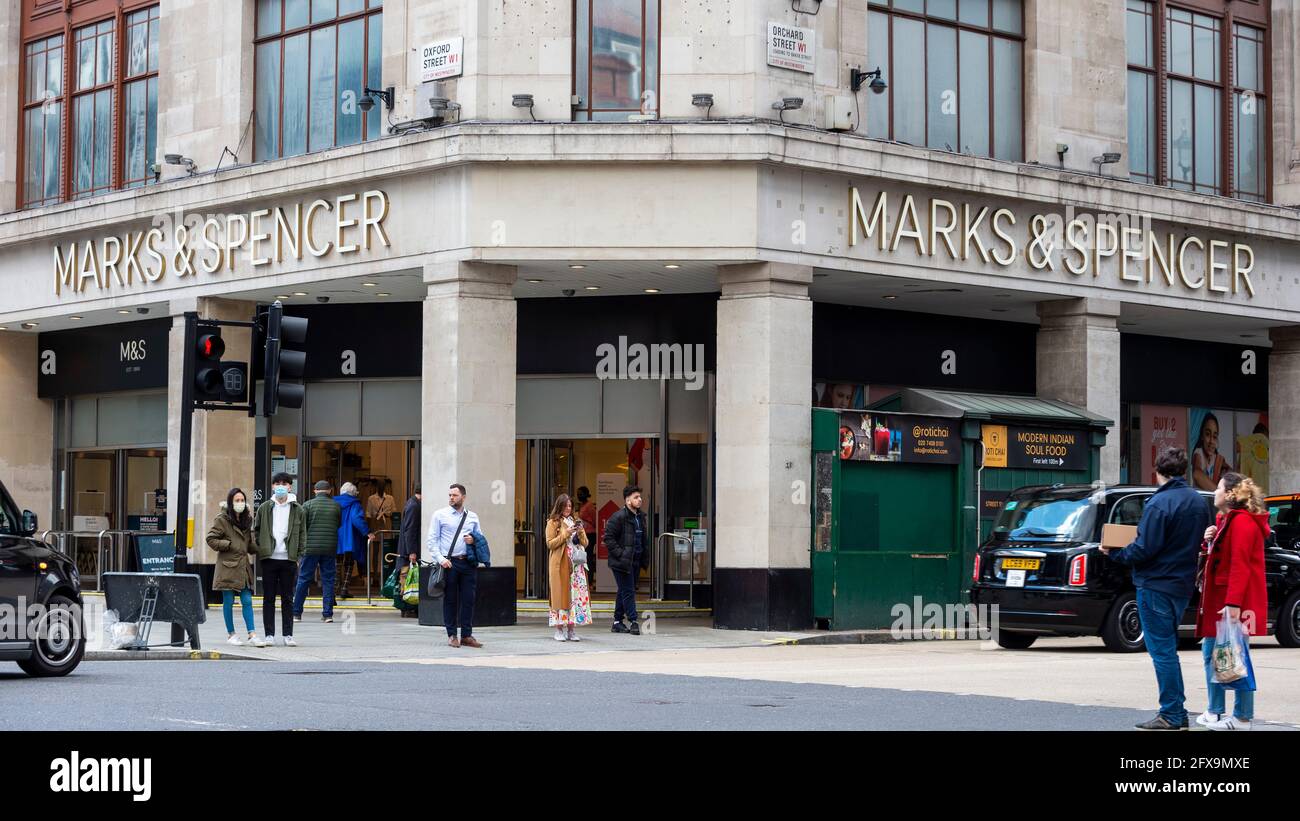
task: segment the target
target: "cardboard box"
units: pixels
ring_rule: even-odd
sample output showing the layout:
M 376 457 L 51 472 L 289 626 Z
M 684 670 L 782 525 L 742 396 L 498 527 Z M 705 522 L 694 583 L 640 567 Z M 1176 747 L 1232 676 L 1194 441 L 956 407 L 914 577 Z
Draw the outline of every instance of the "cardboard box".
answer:
M 1122 549 L 1133 543 L 1137 539 L 1137 526 L 1110 524 L 1104 524 L 1102 538 L 1102 546 L 1111 549 Z

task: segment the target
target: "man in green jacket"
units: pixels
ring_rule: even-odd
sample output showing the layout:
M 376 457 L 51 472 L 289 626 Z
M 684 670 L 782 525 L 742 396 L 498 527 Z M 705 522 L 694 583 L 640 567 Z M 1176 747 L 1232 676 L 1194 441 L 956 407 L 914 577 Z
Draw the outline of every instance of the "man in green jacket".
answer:
M 275 645 L 275 599 L 278 594 L 281 599 L 284 646 L 296 646 L 293 636 L 292 598 L 297 571 L 297 560 L 304 550 L 306 523 L 306 516 L 302 506 L 293 497 L 291 490 L 293 478 L 285 473 L 278 473 L 272 479 L 272 498 L 259 507 L 253 525 L 255 541 L 263 583 L 264 630 L 268 648 Z
M 323 603 L 322 622 L 331 623 L 334 603 L 333 594 L 338 536 L 338 531 L 341 521 L 341 507 L 331 496 L 332 486 L 326 479 L 315 483 L 314 497 L 302 506 L 306 516 L 305 554 L 300 564 L 294 599 L 294 612 L 296 621 L 301 621 L 307 592 L 318 567 L 320 571 Z

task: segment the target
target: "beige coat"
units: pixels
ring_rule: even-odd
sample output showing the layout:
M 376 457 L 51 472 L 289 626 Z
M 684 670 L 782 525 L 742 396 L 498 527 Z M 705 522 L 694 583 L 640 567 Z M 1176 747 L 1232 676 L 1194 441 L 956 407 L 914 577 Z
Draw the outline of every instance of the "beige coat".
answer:
M 227 590 L 238 592 L 246 588 L 254 589 L 254 572 L 251 551 L 255 551 L 252 532 L 241 528 L 223 511 L 216 518 L 206 536 L 206 542 L 209 548 L 219 553 L 214 572 L 213 589 L 218 591 Z
M 557 610 L 569 610 L 572 605 L 572 578 L 573 568 L 567 547 L 568 535 L 562 521 L 551 519 L 547 521 L 545 534 L 549 555 L 548 562 L 549 596 L 550 608 Z M 585 548 L 589 545 L 585 531 L 578 527 L 579 543 Z

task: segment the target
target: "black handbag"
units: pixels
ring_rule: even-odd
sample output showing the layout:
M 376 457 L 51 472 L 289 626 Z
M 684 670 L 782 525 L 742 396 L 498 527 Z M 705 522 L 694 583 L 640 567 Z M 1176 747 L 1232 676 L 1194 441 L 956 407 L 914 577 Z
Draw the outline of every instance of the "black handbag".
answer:
M 427 592 L 428 597 L 434 599 L 443 597 L 445 593 L 445 588 L 448 569 L 443 567 L 441 563 L 435 562 L 430 570 Z M 455 546 L 464 525 L 468 512 L 462 512 L 462 517 L 450 544 L 449 550 L 454 551 Z M 449 561 L 451 557 L 449 553 L 446 557 Z

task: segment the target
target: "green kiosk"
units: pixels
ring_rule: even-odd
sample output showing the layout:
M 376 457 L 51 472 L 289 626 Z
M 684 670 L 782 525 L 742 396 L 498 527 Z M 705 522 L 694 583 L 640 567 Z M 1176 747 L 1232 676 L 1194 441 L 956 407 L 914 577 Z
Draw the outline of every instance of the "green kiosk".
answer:
M 1009 492 L 1022 486 L 1090 483 L 1099 477 L 1100 449 L 1113 422 L 1067 403 L 1037 398 L 906 389 L 863 410 L 813 409 L 813 461 L 814 489 L 811 556 L 814 619 L 819 627 L 836 630 L 889 628 L 895 621 L 894 609 L 900 602 L 911 608 L 916 599 L 941 605 L 966 604 L 974 551 L 987 536 Z

